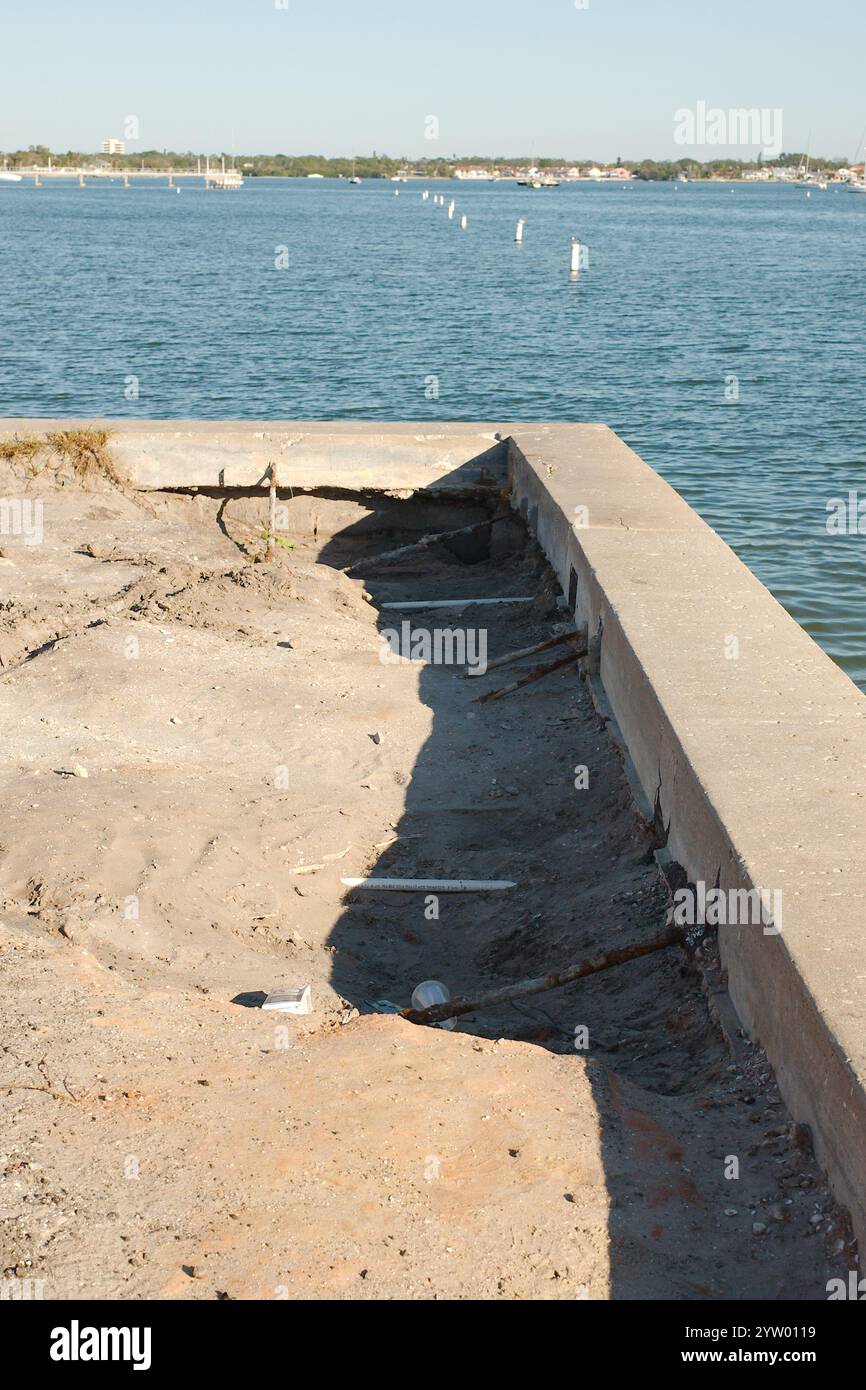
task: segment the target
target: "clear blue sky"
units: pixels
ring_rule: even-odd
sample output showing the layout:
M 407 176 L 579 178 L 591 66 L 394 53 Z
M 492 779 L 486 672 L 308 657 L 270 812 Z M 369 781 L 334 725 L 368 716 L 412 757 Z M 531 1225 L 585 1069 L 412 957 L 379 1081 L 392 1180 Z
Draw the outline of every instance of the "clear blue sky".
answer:
M 0 150 L 40 143 L 59 149 L 93 150 L 108 135 L 120 136 L 126 115 L 139 117 L 141 138 L 129 148 L 216 151 L 348 154 L 378 151 L 397 155 L 493 153 L 560 154 L 576 158 L 665 157 L 684 154 L 673 140 L 673 111 L 703 100 L 713 106 L 782 108 L 785 149 L 803 149 L 811 129 L 813 152 L 852 157 L 866 122 L 866 0 L 590 0 L 588 9 L 577 9 L 573 0 L 287 0 L 204 0 L 1 0 L 0 25 L 3 58 L 0 94 Z M 425 117 L 439 118 L 441 137 L 437 143 L 424 139 Z

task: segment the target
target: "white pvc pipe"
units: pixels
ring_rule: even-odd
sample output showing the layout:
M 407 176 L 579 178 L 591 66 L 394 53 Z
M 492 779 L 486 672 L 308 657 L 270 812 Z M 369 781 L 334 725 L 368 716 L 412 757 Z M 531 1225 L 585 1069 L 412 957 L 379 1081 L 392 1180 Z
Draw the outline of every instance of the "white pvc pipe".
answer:
M 427 880 L 407 879 L 367 878 L 342 878 L 341 883 L 349 888 L 394 891 L 411 891 L 435 893 L 454 892 L 474 892 L 510 889 L 518 885 L 513 881 L 503 880 L 449 880 L 433 879 Z
M 382 603 L 379 607 L 383 609 L 415 609 L 461 607 L 472 605 L 493 605 L 532 602 L 535 596 L 518 596 L 516 597 L 490 598 L 458 598 L 442 600 L 408 601 L 391 601 Z

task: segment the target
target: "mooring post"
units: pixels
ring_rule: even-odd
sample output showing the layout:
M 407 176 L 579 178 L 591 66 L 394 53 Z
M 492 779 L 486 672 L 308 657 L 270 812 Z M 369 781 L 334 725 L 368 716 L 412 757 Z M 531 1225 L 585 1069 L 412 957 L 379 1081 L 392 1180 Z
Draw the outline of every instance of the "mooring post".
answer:
M 517 221 L 515 233 L 515 244 L 522 244 L 525 221 L 522 217 Z

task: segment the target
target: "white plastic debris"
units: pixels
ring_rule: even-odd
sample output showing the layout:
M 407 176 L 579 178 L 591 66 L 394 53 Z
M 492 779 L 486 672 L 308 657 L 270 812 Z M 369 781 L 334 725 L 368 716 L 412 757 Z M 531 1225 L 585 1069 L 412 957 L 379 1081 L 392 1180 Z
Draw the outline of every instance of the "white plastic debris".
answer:
M 262 1006 L 263 1010 L 273 1011 L 298 1015 L 306 1015 L 312 1013 L 312 997 L 310 984 L 305 986 L 275 990 L 269 993 Z
M 340 882 L 345 886 L 354 889 L 434 893 L 499 891 L 516 887 L 516 882 L 508 880 L 482 880 L 406 879 L 374 877 L 363 878 L 343 877 Z
M 429 980 L 421 983 L 414 989 L 411 1000 L 411 1006 L 413 1010 L 421 1011 L 437 1005 L 449 1003 L 451 999 L 450 991 L 441 981 Z M 451 1018 L 442 1021 L 434 1026 L 444 1030 L 453 1030 L 456 1026 L 457 1019 Z
M 399 609 L 421 609 L 462 608 L 468 606 L 479 606 L 524 603 L 533 602 L 536 596 L 486 597 L 454 598 L 442 600 L 422 600 L 392 601 L 384 602 L 379 605 L 382 610 Z

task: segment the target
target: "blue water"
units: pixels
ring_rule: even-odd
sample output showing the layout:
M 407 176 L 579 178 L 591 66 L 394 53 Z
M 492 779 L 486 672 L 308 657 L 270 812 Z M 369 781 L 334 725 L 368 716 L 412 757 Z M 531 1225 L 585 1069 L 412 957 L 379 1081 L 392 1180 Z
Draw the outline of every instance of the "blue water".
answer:
M 866 497 L 866 197 L 844 191 L 739 185 L 575 185 L 535 192 L 508 185 L 391 184 L 254 179 L 239 193 L 215 193 L 187 184 L 179 194 L 164 185 L 0 185 L 0 415 L 339 419 L 604 421 L 617 431 L 684 495 L 854 680 L 866 689 L 866 535 L 827 536 L 826 501 L 854 490 Z M 470 218 L 467 232 L 419 195 L 423 186 L 452 195 Z M 568 272 L 571 235 L 589 244 L 590 267 L 572 284 Z M 512 241 L 517 215 L 528 218 L 522 249 Z M 726 376 L 738 377 L 739 401 L 726 401 Z M 123 396 L 130 376 L 139 379 L 139 399 Z M 288 269 L 274 268 L 281 246 L 288 247 Z

